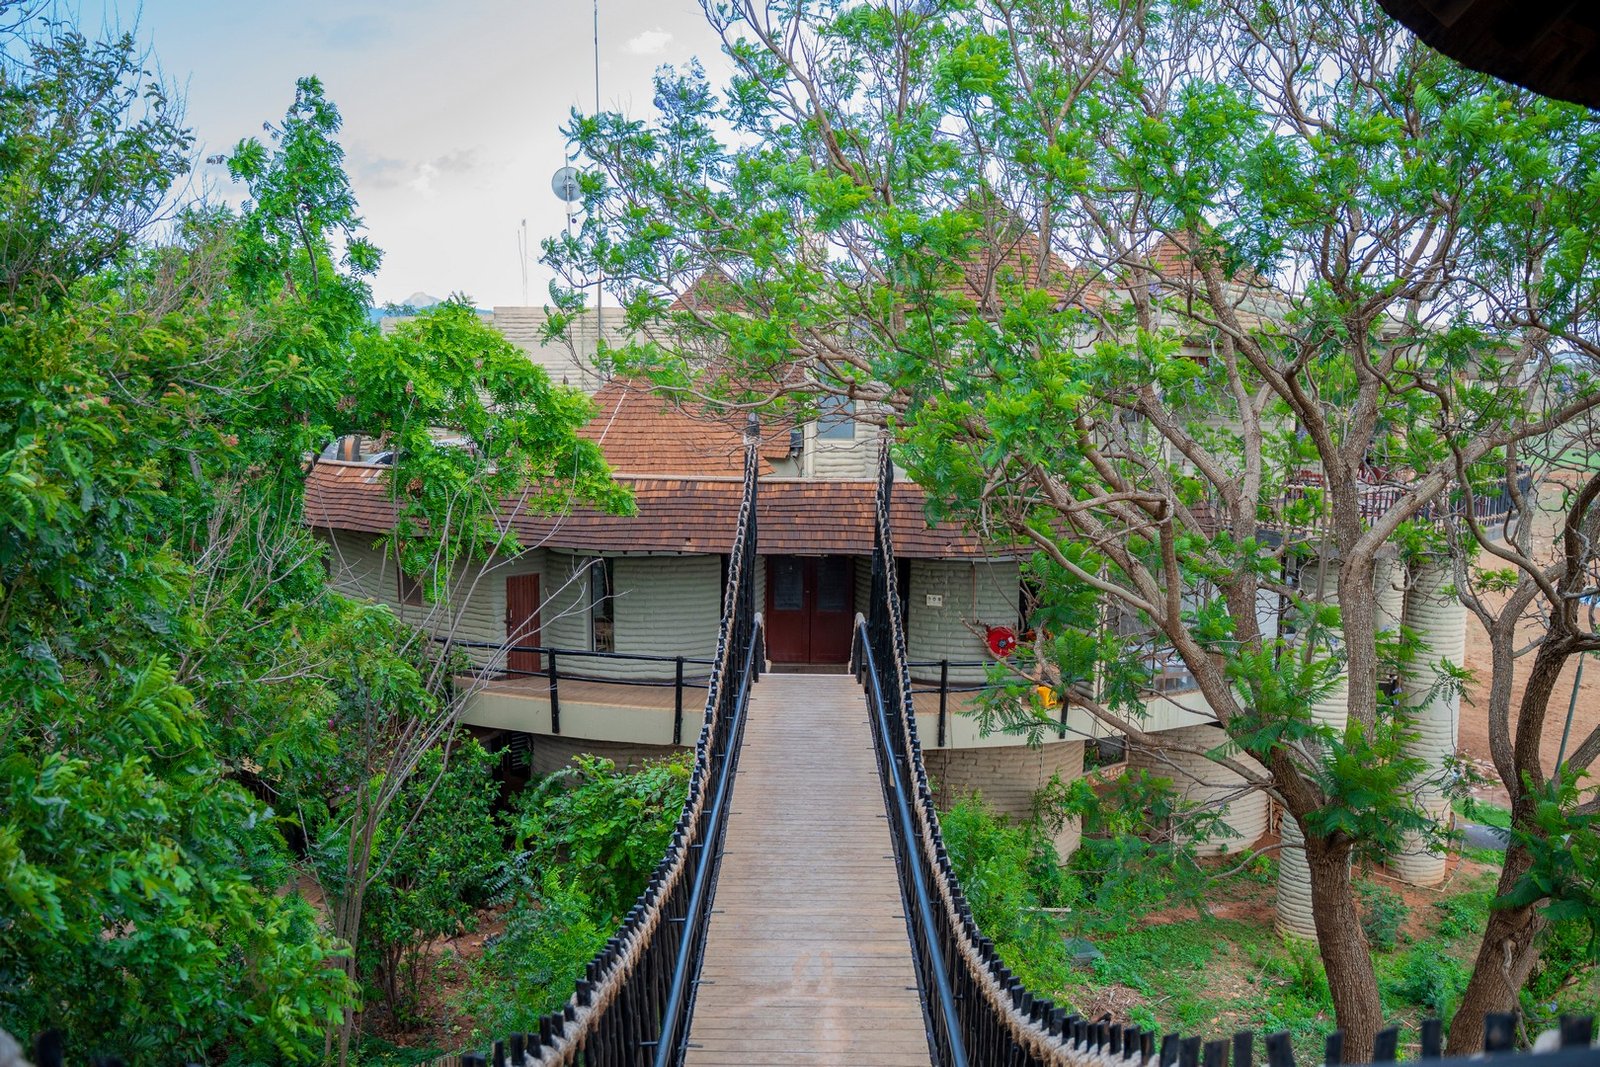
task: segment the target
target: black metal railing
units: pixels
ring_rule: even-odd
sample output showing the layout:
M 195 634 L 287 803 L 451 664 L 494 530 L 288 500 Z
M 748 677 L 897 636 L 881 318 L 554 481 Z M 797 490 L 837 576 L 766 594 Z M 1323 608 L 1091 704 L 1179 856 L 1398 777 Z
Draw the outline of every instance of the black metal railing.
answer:
M 1109 1015 L 1091 1021 L 1022 986 L 978 927 L 945 849 L 917 734 L 912 682 L 888 513 L 893 473 L 885 446 L 879 477 L 870 618 L 858 618 L 852 664 L 866 691 L 908 929 L 924 1009 L 932 1062 L 940 1067 L 1032 1065 L 1170 1067 L 1229 1067 L 1252 1067 L 1254 1035 L 1248 1032 L 1212 1041 L 1115 1024 Z M 1537 1067 L 1600 1067 L 1600 1051 L 1592 1047 L 1592 1018 L 1563 1019 L 1557 1051 L 1538 1055 Z M 1508 1054 L 1515 1044 L 1516 1016 L 1491 1014 L 1485 1018 L 1484 1050 Z M 1295 1057 L 1289 1033 L 1266 1034 L 1263 1042 L 1269 1067 L 1295 1067 Z M 1381 1063 L 1397 1060 L 1399 1029 L 1390 1027 L 1377 1034 L 1370 1058 Z M 1441 1056 L 1440 1021 L 1424 1022 L 1419 1041 L 1423 1059 Z M 1344 1035 L 1336 1031 L 1325 1040 L 1325 1063 L 1334 1064 L 1344 1059 Z M 1499 1054 L 1495 1060 L 1524 1059 Z
M 757 459 L 753 437 L 748 438 L 745 460 L 744 494 L 728 571 L 716 651 L 707 683 L 708 693 L 685 805 L 663 858 L 617 932 L 590 963 L 572 996 L 561 1009 L 541 1019 L 536 1033 L 514 1034 L 495 1042 L 489 1057 L 472 1051 L 461 1056 L 462 1067 L 480 1067 L 491 1060 L 499 1067 L 507 1060 L 522 1067 L 557 1064 L 584 1067 L 666 1067 L 682 1063 L 703 952 L 750 687 L 758 677 L 763 655 L 762 623 L 755 609 Z
M 686 690 L 708 690 L 715 660 L 691 657 L 609 652 L 540 645 L 507 645 L 490 642 L 451 640 L 446 642 L 452 649 L 490 652 L 488 664 L 474 666 L 467 671 L 476 684 L 486 688 L 498 681 L 537 678 L 547 680 L 542 692 L 549 704 L 552 734 L 561 735 L 561 683 L 565 681 L 648 688 L 673 688 L 673 745 L 682 745 Z M 654 677 L 619 675 L 597 670 L 561 666 L 574 661 L 580 664 L 592 661 L 672 665 L 671 674 Z M 529 669 L 510 666 L 513 654 L 533 657 L 540 666 Z
M 1020 655 L 1012 660 L 929 660 L 908 662 L 912 679 L 911 696 L 938 695 L 935 748 L 948 747 L 952 696 L 958 697 L 975 694 L 1033 688 L 1043 695 L 1049 690 L 1047 707 L 1056 709 L 1056 737 L 1063 740 L 1073 731 L 1068 724 L 1068 701 L 1060 698 L 1051 687 L 1042 685 L 1028 672 L 1030 658 Z M 1151 691 L 1162 695 L 1184 691 L 1184 677 L 1190 681 L 1186 688 L 1193 689 L 1192 676 L 1185 670 L 1181 676 L 1170 667 L 1164 674 L 1158 667 L 1151 666 Z M 1007 674 L 997 681 L 988 676 L 982 681 L 951 681 L 951 670 L 970 671 L 980 669 L 992 675 L 996 668 L 1004 668 Z M 1072 687 L 1090 696 L 1093 692 L 1087 682 L 1078 682 Z M 928 672 L 937 667 L 936 681 Z M 1146 655 L 1147 662 L 1153 662 L 1152 656 Z

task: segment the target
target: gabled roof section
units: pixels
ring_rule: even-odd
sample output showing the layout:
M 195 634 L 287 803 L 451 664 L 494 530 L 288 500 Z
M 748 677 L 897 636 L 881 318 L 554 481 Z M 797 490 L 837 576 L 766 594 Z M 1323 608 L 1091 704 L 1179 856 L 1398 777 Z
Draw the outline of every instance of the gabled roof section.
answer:
M 605 552 L 726 553 L 734 539 L 742 497 L 741 479 L 619 478 L 634 490 L 636 516 L 614 516 L 580 506 L 559 516 L 532 515 L 509 500 L 501 516 L 525 548 L 547 547 Z M 792 554 L 870 555 L 873 547 L 875 483 L 764 478 L 758 493 L 759 552 L 763 555 Z M 382 467 L 324 460 L 314 466 L 307 480 L 304 519 L 312 527 L 378 535 L 389 533 L 395 521 L 395 506 Z M 1007 553 L 987 548 L 975 534 L 949 523 L 930 527 L 924 518 L 925 494 L 912 484 L 897 486 L 891 510 L 891 523 L 897 554 L 904 558 L 984 560 Z
M 966 207 L 983 215 L 986 238 L 974 257 L 961 264 L 964 294 L 974 300 L 983 315 L 998 314 L 1002 309 L 997 290 L 1002 283 L 1021 284 L 1050 292 L 1060 305 L 1077 296 L 1085 283 L 1082 274 L 1044 245 L 1037 230 L 1007 208 L 991 195 L 969 198 Z
M 683 293 L 677 296 L 669 306 L 668 311 L 703 311 L 715 313 L 721 311 L 739 311 L 743 309 L 742 302 L 737 299 L 738 287 L 726 273 L 713 266 L 702 272 Z
M 646 383 L 618 378 L 607 383 L 592 397 L 599 411 L 578 433 L 598 444 L 614 471 L 626 475 L 672 475 L 689 478 L 742 477 L 746 413 L 735 411 L 716 411 L 703 404 L 674 402 L 652 391 Z M 761 425 L 762 475 L 772 474 L 771 460 L 788 456 L 791 422 L 784 421 Z

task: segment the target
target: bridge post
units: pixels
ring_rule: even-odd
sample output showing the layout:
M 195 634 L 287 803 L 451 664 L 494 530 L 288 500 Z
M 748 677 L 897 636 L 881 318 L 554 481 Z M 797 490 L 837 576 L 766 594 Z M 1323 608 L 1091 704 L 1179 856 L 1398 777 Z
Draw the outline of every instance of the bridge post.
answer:
M 682 743 L 684 668 L 685 664 L 684 657 L 680 655 L 675 658 L 675 701 L 673 735 L 673 744 L 680 747 Z
M 553 735 L 560 735 L 559 679 L 556 654 L 554 649 L 550 649 L 548 653 L 549 668 L 548 673 L 548 690 L 551 720 L 551 730 Z

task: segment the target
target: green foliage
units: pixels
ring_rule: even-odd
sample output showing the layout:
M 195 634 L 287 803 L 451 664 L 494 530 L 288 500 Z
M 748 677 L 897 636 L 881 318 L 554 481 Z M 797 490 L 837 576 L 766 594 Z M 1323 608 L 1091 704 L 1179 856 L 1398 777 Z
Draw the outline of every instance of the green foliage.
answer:
M 403 1027 L 412 1022 L 422 987 L 430 972 L 431 951 L 437 940 L 474 929 L 477 910 L 487 901 L 487 883 L 500 865 L 504 837 L 492 809 L 499 790 L 491 775 L 497 760 L 472 739 L 457 739 L 448 750 L 432 749 L 423 757 L 397 802 L 386 811 L 374 840 L 377 870 L 365 894 L 365 910 L 358 952 L 365 978 L 378 990 L 393 1021 Z M 328 853 L 341 859 L 347 850 L 350 828 L 342 824 Z M 327 881 L 333 884 L 343 870 L 334 870 Z
M 1054 835 L 1068 819 L 1079 819 L 1083 838 L 1066 865 L 1078 883 L 1082 906 L 1073 917 L 1076 926 L 1085 931 L 1122 928 L 1149 911 L 1180 902 L 1203 907 L 1206 877 L 1195 856 L 1198 847 L 1225 828 L 1218 813 L 1182 801 L 1171 780 L 1139 771 L 1120 775 L 1101 796 L 1085 778 L 1065 785 L 1056 777 L 1034 798 L 1041 825 Z
M 1521 1006 L 1532 1027 L 1547 1026 L 1556 1022 L 1564 1009 L 1584 1004 L 1582 986 L 1587 982 L 1592 986 L 1597 967 L 1592 928 L 1584 921 L 1569 919 L 1549 923 L 1540 934 L 1540 956 L 1521 992 Z
M 588 401 L 551 383 L 461 307 L 444 307 L 386 339 L 367 323 L 365 278 L 376 266 L 339 161 L 337 111 L 307 79 L 270 147 L 248 141 L 233 162 L 251 197 L 242 214 L 180 204 L 159 248 L 145 238 L 192 143 L 165 91 L 150 82 L 128 37 L 97 45 L 69 30 L 23 18 L 0 44 L 0 603 L 0 872 L 0 1016 L 15 1033 L 61 1027 L 72 1059 L 112 1051 L 134 1062 L 319 1060 L 327 1031 L 358 1005 L 347 948 L 295 889 L 299 861 L 279 834 L 292 816 L 320 832 L 415 768 L 381 766 L 410 726 L 439 722 L 445 706 L 426 649 L 385 610 L 351 602 L 331 590 L 324 548 L 303 524 L 304 464 L 339 432 L 385 435 L 401 446 L 391 484 L 407 521 L 394 546 L 414 574 L 450 573 L 455 560 L 510 546 L 492 524 L 505 487 L 528 482 L 535 508 L 579 499 L 617 510 L 629 506 L 591 443 L 576 438 Z M 376 902 L 381 940 L 440 929 L 461 902 L 441 898 Z M 475 875 L 408 840 L 392 821 L 375 871 L 413 880 L 446 866 L 451 880 Z M 429 426 L 460 431 L 461 448 L 432 441 Z M 277 795 L 269 808 L 244 785 Z
M 941 831 L 953 866 L 980 929 L 994 942 L 1001 956 L 1024 983 L 1035 990 L 1058 990 L 1066 980 L 1072 962 L 1062 940 L 1062 925 L 1041 908 L 1062 908 L 1080 904 L 1074 880 L 1062 873 L 1052 846 L 1034 821 L 1018 825 L 988 809 L 978 794 L 957 800 L 940 818 Z
M 1581 922 L 1590 930 L 1590 956 L 1600 954 L 1600 813 L 1579 809 L 1580 785 L 1570 777 L 1556 777 L 1536 787 L 1531 781 L 1525 783 L 1532 811 L 1526 821 L 1512 820 L 1512 840 L 1528 852 L 1532 865 L 1505 894 L 1494 902 L 1496 907 L 1520 907 L 1538 903 L 1541 912 L 1550 922 Z
M 26 34 L 13 25 L 0 28 L 0 198 L 0 303 L 22 307 L 61 301 L 77 282 L 108 266 L 130 249 L 157 216 L 169 184 L 187 171 L 192 136 L 181 124 L 181 104 L 145 65 L 130 34 L 102 42 L 92 41 L 68 25 L 50 24 Z
M 505 910 L 506 932 L 488 945 L 484 956 L 472 970 L 462 1006 L 484 1031 L 494 1034 L 537 1029 L 537 1019 L 565 1002 L 586 965 L 642 890 L 663 854 L 686 797 L 690 762 L 687 753 L 628 773 L 618 772 L 611 760 L 587 755 L 517 797 L 511 819 L 518 848 L 492 881 L 493 902 Z
M 1423 1009 L 1430 1015 L 1444 1017 L 1449 1014 L 1465 989 L 1468 977 L 1468 968 L 1455 958 L 1437 951 L 1430 946 L 1420 945 L 1398 957 L 1394 965 L 1385 967 L 1380 975 L 1380 984 L 1389 996 Z
M 1411 912 L 1399 892 L 1389 887 L 1370 881 L 1358 881 L 1355 887 L 1360 907 L 1362 927 L 1369 944 L 1375 949 L 1386 952 L 1393 951 L 1400 943 L 1402 929 Z
M 635 773 L 619 773 L 610 759 L 586 755 L 577 757 L 574 766 L 553 776 L 544 787 L 526 792 L 515 801 L 511 825 L 516 849 L 526 853 L 526 862 L 533 870 L 570 869 L 573 890 L 586 900 L 600 921 L 614 924 L 634 902 L 663 856 L 686 797 L 690 763 L 686 756 L 651 762 Z
M 486 1034 L 537 1031 L 539 1018 L 560 1007 L 570 996 L 586 965 L 604 944 L 615 925 L 598 917 L 592 901 L 556 868 L 549 868 L 536 878 L 521 880 L 510 900 L 505 933 L 491 943 L 471 972 L 461 1006 Z
M 1440 937 L 1452 940 L 1477 934 L 1484 929 L 1492 897 L 1491 892 L 1469 892 L 1442 898 L 1434 902 L 1433 907 L 1439 914 L 1437 930 Z
M 1332 1000 L 1324 967 L 1313 943 L 1298 938 L 1286 937 L 1281 940 L 1282 954 L 1271 959 L 1268 969 L 1286 981 L 1289 991 L 1300 998 L 1330 1007 Z

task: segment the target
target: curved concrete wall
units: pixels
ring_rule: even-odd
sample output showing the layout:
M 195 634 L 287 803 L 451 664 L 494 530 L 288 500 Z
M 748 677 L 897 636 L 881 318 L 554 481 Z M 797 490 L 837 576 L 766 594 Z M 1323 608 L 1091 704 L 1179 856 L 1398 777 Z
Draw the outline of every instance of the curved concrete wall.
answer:
M 1425 771 L 1415 790 L 1418 806 L 1436 824 L 1448 816 L 1449 804 L 1437 780 L 1444 761 L 1455 754 L 1459 732 L 1460 701 L 1458 693 L 1438 691 L 1437 665 L 1442 661 L 1461 666 L 1465 652 L 1465 609 L 1453 591 L 1454 577 L 1452 568 L 1443 562 L 1428 562 L 1418 567 L 1405 600 L 1406 621 L 1426 646 L 1402 672 L 1404 699 L 1414 737 L 1406 744 L 1407 754 L 1425 762 Z M 1420 835 L 1409 835 L 1400 852 L 1391 858 L 1391 865 L 1402 879 L 1416 885 L 1435 885 L 1444 878 L 1446 855 L 1427 851 Z
M 1127 761 L 1129 770 L 1143 770 L 1155 776 L 1172 779 L 1175 788 L 1185 801 L 1208 810 L 1218 810 L 1232 833 L 1218 836 L 1199 845 L 1196 851 L 1201 855 L 1218 855 L 1239 851 L 1256 841 L 1267 829 L 1268 799 L 1261 791 L 1245 791 L 1245 779 L 1201 755 L 1168 749 L 1153 750 L 1129 744 Z M 1217 726 L 1202 725 L 1179 728 L 1157 735 L 1159 739 L 1197 749 L 1213 750 L 1226 741 L 1226 736 Z M 1242 764 L 1256 768 L 1260 766 L 1246 754 L 1237 757 Z
M 1032 816 L 1034 794 L 1058 774 L 1067 783 L 1083 776 L 1084 746 L 1083 740 L 1047 742 L 1036 748 L 1017 746 L 953 749 L 923 748 L 923 762 L 935 789 L 936 802 L 944 809 L 960 797 L 979 792 L 989 808 L 1018 820 Z M 1063 860 L 1076 849 L 1081 838 L 1081 828 L 1075 820 L 1067 824 L 1054 842 Z
M 1279 855 L 1280 871 L 1276 904 L 1276 926 L 1279 932 L 1290 936 L 1314 940 L 1317 936 L 1314 917 L 1309 867 L 1303 847 L 1304 839 L 1299 827 L 1291 815 L 1284 813 L 1281 822 L 1282 847 Z
M 1314 720 L 1342 732 L 1348 720 L 1348 705 L 1349 687 L 1347 674 L 1342 672 L 1330 690 L 1312 704 L 1311 713 Z M 1341 567 L 1336 559 L 1309 563 L 1302 572 L 1301 587 L 1314 594 L 1320 586 L 1322 603 L 1337 605 Z
M 1295 937 L 1315 938 L 1316 934 L 1312 912 L 1310 876 L 1298 825 L 1286 811 L 1281 820 L 1282 841 L 1277 892 L 1277 928 L 1282 933 Z M 1347 671 L 1341 671 L 1332 687 L 1311 705 L 1310 713 L 1314 720 L 1336 731 L 1343 731 L 1348 722 L 1349 679 Z M 1300 587 L 1314 594 L 1320 589 L 1322 603 L 1338 604 L 1341 569 L 1338 560 L 1325 558 L 1307 564 L 1301 571 Z
M 1406 568 L 1397 558 L 1380 558 L 1375 561 L 1376 624 L 1379 631 L 1394 635 L 1402 625 L 1406 584 Z M 1393 673 L 1379 667 L 1384 677 L 1390 677 Z

